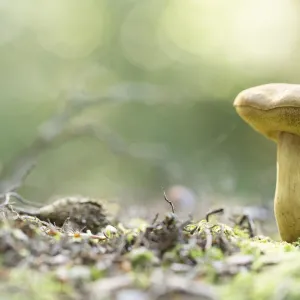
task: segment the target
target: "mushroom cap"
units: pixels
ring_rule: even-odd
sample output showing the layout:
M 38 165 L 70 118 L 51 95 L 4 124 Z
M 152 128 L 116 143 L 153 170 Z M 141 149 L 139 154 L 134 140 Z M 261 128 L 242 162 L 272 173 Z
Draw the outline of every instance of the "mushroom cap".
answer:
M 295 84 L 273 83 L 253 87 L 240 92 L 234 101 L 234 105 L 238 114 L 251 126 L 256 130 L 272 140 L 277 141 L 278 135 L 281 132 L 286 132 L 298 135 L 300 135 L 300 85 Z

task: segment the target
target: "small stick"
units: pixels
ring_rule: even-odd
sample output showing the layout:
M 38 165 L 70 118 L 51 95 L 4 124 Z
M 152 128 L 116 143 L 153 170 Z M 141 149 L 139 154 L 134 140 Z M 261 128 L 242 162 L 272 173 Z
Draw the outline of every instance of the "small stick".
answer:
M 7 194 L 1 195 L 0 198 L 4 198 L 3 204 L 2 202 L 0 205 L 0 207 L 7 206 L 9 204 L 10 198 L 8 192 Z
M 164 192 L 164 199 L 168 204 L 169 202 L 170 207 L 171 205 L 172 213 L 175 213 L 174 206 L 172 202 L 168 199 L 166 194 L 164 190 L 163 194 Z
M 216 209 L 211 211 L 206 214 L 206 222 L 210 222 L 209 221 L 210 216 L 217 214 L 223 214 L 224 212 L 224 208 L 218 208 L 220 209 Z
M 205 232 L 204 230 L 206 236 L 206 240 L 205 249 L 206 251 L 210 249 L 212 246 L 212 242 L 213 240 L 211 232 L 208 228 L 205 228 Z
M 255 230 L 255 226 L 253 221 L 249 216 L 245 214 L 245 216 L 244 214 L 240 220 L 237 225 L 241 227 L 246 221 L 248 227 L 249 233 L 249 235 L 251 238 L 255 236 L 254 232 Z
M 154 225 L 156 222 L 159 216 L 159 213 L 156 213 L 155 217 L 153 218 L 155 219 L 153 219 L 151 224 Z
M 0 199 L 2 198 L 6 199 L 5 200 L 0 206 L 4 206 L 8 204 L 10 202 L 10 198 L 12 197 L 16 198 L 19 202 L 25 205 L 28 205 L 33 206 L 39 208 L 40 208 L 40 205 L 37 204 L 28 200 L 24 199 L 21 195 L 16 192 L 7 192 L 9 193 L 1 194 L 0 195 Z

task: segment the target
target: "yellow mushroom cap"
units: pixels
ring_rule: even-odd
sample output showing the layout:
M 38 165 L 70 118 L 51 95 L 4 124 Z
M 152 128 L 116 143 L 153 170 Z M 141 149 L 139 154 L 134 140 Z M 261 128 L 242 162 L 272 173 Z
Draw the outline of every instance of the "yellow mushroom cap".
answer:
M 278 133 L 281 132 L 286 132 L 298 135 L 300 135 L 300 85 L 295 84 L 273 83 L 254 87 L 245 90 L 239 93 L 234 102 L 234 105 L 239 115 L 251 126 L 256 130 L 272 140 L 277 141 Z

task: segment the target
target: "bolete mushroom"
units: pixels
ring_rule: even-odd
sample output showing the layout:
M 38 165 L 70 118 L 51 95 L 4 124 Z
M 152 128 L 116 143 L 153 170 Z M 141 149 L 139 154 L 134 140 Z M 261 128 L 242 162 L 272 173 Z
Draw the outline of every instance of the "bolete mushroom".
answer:
M 254 129 L 277 143 L 277 177 L 274 204 L 274 211 L 278 229 L 282 240 L 289 242 L 296 241 L 300 235 L 300 85 L 279 83 L 277 84 L 267 84 L 247 89 L 239 93 L 234 102 L 237 113 Z

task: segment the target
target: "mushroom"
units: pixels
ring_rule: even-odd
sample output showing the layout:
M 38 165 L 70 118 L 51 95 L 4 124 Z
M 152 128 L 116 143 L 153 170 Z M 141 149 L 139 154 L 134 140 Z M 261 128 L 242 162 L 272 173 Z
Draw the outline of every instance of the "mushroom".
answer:
M 277 143 L 277 176 L 274 203 L 274 211 L 278 229 L 282 240 L 289 242 L 296 241 L 300 235 L 300 85 L 279 83 L 277 84 L 267 84 L 247 89 L 239 93 L 234 102 L 237 113 L 251 126 L 257 131 Z

